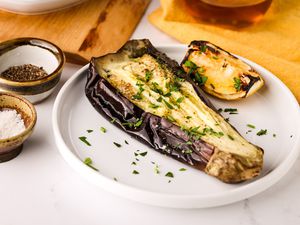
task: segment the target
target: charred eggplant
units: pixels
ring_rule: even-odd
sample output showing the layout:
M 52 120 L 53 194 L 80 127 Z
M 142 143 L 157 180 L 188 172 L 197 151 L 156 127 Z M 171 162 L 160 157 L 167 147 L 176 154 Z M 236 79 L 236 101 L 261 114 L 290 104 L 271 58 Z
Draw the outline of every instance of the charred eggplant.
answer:
M 164 54 L 156 50 L 148 40 L 133 40 L 128 42 L 117 52 L 97 58 L 92 58 L 89 69 L 85 91 L 88 99 L 98 112 L 115 123 L 118 127 L 147 144 L 156 150 L 172 157 L 195 168 L 203 171 L 225 182 L 234 183 L 250 179 L 258 175 L 262 169 L 263 161 L 263 153 L 262 149 L 246 141 L 214 108 L 204 95 L 199 87 L 182 70 L 178 63 L 170 59 Z
M 189 45 L 189 49 L 184 59 L 181 64 L 183 68 L 194 81 L 206 92 L 218 98 L 229 100 L 234 100 L 247 97 L 253 94 L 263 86 L 264 82 L 261 76 L 252 68 L 247 64 L 226 51 L 206 41 L 194 41 Z

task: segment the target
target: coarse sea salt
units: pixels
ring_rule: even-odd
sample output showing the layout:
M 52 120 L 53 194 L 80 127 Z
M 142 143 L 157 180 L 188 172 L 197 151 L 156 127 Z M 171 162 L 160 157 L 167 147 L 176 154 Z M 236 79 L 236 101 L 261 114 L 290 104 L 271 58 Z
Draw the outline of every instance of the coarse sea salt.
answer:
M 15 136 L 21 133 L 22 132 L 26 129 L 24 123 L 24 122 L 21 116 L 16 110 L 12 109 L 5 109 L 1 111 L 0 112 L 0 139 L 3 139 Z

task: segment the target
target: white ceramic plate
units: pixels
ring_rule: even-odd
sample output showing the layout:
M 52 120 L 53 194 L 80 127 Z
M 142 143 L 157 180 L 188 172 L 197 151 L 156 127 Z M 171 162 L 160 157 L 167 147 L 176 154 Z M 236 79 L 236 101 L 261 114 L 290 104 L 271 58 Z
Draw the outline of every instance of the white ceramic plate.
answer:
M 97 113 L 88 101 L 84 93 L 84 89 L 88 66 L 83 67 L 65 84 L 58 95 L 54 105 L 53 114 L 53 128 L 57 145 L 64 159 L 80 174 L 95 184 L 106 190 L 121 196 L 134 200 L 154 205 L 181 208 L 194 208 L 218 206 L 238 201 L 254 195 L 268 188 L 285 175 L 297 158 L 299 151 L 300 127 L 300 116 L 299 105 L 289 90 L 283 83 L 267 70 L 248 60 L 244 60 L 260 72 L 265 79 L 267 85 L 252 97 L 243 100 L 229 102 L 212 99 L 216 107 L 227 108 L 225 107 L 238 108 L 239 114 L 231 115 L 224 113 L 224 117 L 230 117 L 230 121 L 249 141 L 262 147 L 265 151 L 265 160 L 263 172 L 258 178 L 248 182 L 232 185 L 223 183 L 218 180 L 159 153 L 134 139 Z M 187 49 L 184 45 L 158 47 L 170 57 L 180 61 L 183 57 Z M 93 160 L 93 165 L 100 170 L 98 173 L 81 162 L 88 157 Z M 92 146 L 88 146 L 78 139 L 85 135 Z M 269 134 L 262 136 L 255 135 L 261 129 L 267 129 Z M 133 155 L 138 150 L 148 153 L 145 157 Z M 159 165 L 160 174 L 156 174 L 154 170 L 155 166 L 152 161 Z M 251 132 L 246 133 L 250 129 L 246 124 L 252 124 L 257 127 Z M 164 175 L 169 171 L 174 174 L 174 178 L 169 178 Z M 108 131 L 102 134 L 99 127 L 105 127 Z M 131 164 L 136 158 L 140 159 L 135 166 Z M 116 147 L 113 142 L 121 143 L 122 147 Z M 133 170 L 139 171 L 138 175 L 132 174 Z M 179 171 L 180 168 L 186 168 L 186 171 Z M 87 130 L 94 130 L 89 134 Z M 130 145 L 125 144 L 126 139 Z
M 73 6 L 79 4 L 86 0 L 0 0 L 0 9 L 11 12 L 21 14 L 38 14 L 47 13 Z

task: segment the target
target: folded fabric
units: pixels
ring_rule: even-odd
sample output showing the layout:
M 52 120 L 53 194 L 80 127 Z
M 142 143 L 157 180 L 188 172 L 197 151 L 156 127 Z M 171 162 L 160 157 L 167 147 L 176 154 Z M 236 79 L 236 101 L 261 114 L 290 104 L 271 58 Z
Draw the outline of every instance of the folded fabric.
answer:
M 296 0 L 290 0 L 286 1 L 280 0 L 274 0 L 269 10 L 261 22 L 246 28 L 236 30 L 197 22 L 194 18 L 185 11 L 181 0 L 161 0 L 161 4 L 162 8 L 158 9 L 149 16 L 149 21 L 160 29 L 183 43 L 188 43 L 193 40 L 207 40 L 235 54 L 237 54 L 249 59 L 263 66 L 271 71 L 289 87 L 300 103 L 300 38 L 300 1 Z

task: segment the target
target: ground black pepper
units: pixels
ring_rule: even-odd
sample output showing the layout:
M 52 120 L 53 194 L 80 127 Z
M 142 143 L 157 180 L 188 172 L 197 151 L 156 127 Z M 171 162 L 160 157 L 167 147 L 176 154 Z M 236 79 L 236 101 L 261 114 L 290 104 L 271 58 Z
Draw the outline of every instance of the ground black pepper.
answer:
M 40 79 L 49 75 L 47 73 L 43 68 L 44 67 L 40 67 L 30 64 L 23 64 L 25 65 L 15 66 L 9 67 L 9 68 L 0 74 L 0 78 L 1 76 L 2 78 L 14 81 L 31 81 Z

